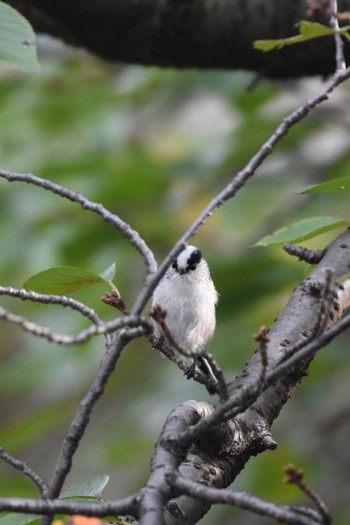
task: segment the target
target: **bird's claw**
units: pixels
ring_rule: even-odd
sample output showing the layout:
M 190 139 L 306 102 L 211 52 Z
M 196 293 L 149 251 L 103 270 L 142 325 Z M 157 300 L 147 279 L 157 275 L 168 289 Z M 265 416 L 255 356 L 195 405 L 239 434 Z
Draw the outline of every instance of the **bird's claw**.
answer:
M 196 365 L 194 360 L 191 365 L 185 370 L 184 375 L 188 380 L 192 379 L 194 377 Z
M 154 349 L 161 349 L 164 342 L 164 338 L 165 337 L 161 336 L 153 342 L 152 347 Z

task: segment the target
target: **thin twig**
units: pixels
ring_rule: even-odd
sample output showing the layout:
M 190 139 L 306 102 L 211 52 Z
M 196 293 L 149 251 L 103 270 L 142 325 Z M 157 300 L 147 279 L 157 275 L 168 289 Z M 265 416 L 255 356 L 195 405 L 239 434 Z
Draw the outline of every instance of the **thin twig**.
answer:
M 102 394 L 106 385 L 125 346 L 133 339 L 141 336 L 145 334 L 145 330 L 142 326 L 134 329 L 130 328 L 122 330 L 115 341 L 110 341 L 107 351 L 100 364 L 99 370 L 95 379 L 86 394 L 81 401 L 77 411 L 72 421 L 69 429 L 63 441 L 59 456 L 49 488 L 45 496 L 47 498 L 54 498 L 58 496 L 71 467 L 74 454 L 83 436 L 90 419 L 91 413 L 95 405 Z
M 294 484 L 314 503 L 320 514 L 323 518 L 323 522 L 325 525 L 329 525 L 332 521 L 330 513 L 325 503 L 319 494 L 315 492 L 312 488 L 303 481 L 304 473 L 303 469 L 297 469 L 294 465 L 290 464 L 284 468 L 285 473 L 287 474 L 286 483 Z
M 124 221 L 117 215 L 109 211 L 102 205 L 89 200 L 81 193 L 72 191 L 65 187 L 48 180 L 39 177 L 31 174 L 12 173 L 7 171 L 1 170 L 0 177 L 4 178 L 10 182 L 15 181 L 19 181 L 35 185 L 52 192 L 63 198 L 67 199 L 80 205 L 84 210 L 88 210 L 98 215 L 105 221 L 111 224 L 122 233 L 139 252 L 142 256 L 145 262 L 149 275 L 157 271 L 157 265 L 153 253 L 136 230 L 132 229 L 130 225 Z
M 4 295 L 19 298 L 24 301 L 28 300 L 34 302 L 45 304 L 59 305 L 70 308 L 79 312 L 84 316 L 91 320 L 94 324 L 98 325 L 102 323 L 102 321 L 94 310 L 74 299 L 65 296 L 46 294 L 41 294 L 23 289 L 19 289 L 17 288 L 0 286 L 0 295 Z
M 335 32 L 334 37 L 335 44 L 336 48 L 335 57 L 336 63 L 336 67 L 338 71 L 346 71 L 346 64 L 344 54 L 344 47 L 341 35 L 339 31 L 339 23 L 337 18 L 338 10 L 337 0 L 329 0 L 330 10 L 331 14 L 330 19 L 330 25 Z
M 92 326 L 79 332 L 78 334 L 74 335 L 57 334 L 48 328 L 33 322 L 29 321 L 26 317 L 15 314 L 0 306 L 0 318 L 8 322 L 16 324 L 26 331 L 34 335 L 59 345 L 65 346 L 81 344 L 93 337 L 108 333 L 112 333 L 123 327 L 133 327 L 142 326 L 144 330 L 151 331 L 151 326 L 149 321 L 146 317 L 138 316 L 129 316 L 121 318 L 118 318 L 110 322 Z
M 45 481 L 24 462 L 14 457 L 3 449 L 4 448 L 0 447 L 0 457 L 10 465 L 16 469 L 22 472 L 23 474 L 31 479 L 37 487 L 42 495 L 47 491 L 48 487 Z
M 260 515 L 270 517 L 281 523 L 292 525 L 319 525 L 323 523 L 320 517 L 316 512 L 311 513 L 309 508 L 307 517 L 300 513 L 300 509 L 286 506 L 280 506 L 263 500 L 244 492 L 235 492 L 225 489 L 208 487 L 185 478 L 179 475 L 175 477 L 170 475 L 170 481 L 174 484 L 181 493 L 197 498 L 209 503 L 219 503 L 226 504 L 245 509 Z

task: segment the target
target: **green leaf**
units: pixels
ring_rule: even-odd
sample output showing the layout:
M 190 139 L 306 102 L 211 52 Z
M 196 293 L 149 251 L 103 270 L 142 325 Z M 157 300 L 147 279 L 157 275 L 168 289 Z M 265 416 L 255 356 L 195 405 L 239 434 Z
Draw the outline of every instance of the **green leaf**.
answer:
M 19 513 L 10 513 L 0 518 L 0 525 L 27 525 L 30 523 L 33 525 L 40 522 L 40 516 L 36 515 L 27 514 Z
M 103 283 L 111 286 L 110 282 L 101 276 L 81 268 L 70 267 L 61 266 L 63 267 L 54 267 L 43 271 L 29 278 L 24 284 L 25 289 L 41 293 L 63 295 L 69 295 L 84 288 Z
M 299 34 L 291 37 L 280 39 L 274 39 L 258 40 L 253 43 L 253 48 L 266 52 L 273 50 L 279 50 L 286 46 L 301 43 L 311 39 L 318 38 L 336 33 L 333 29 L 325 25 L 305 20 L 301 20 L 298 25 L 299 29 Z M 341 28 L 339 32 L 344 34 L 347 38 L 347 30 L 350 29 L 350 26 L 345 26 Z
M 104 475 L 89 480 L 81 484 L 75 485 L 63 490 L 60 496 L 61 498 L 84 497 L 100 497 L 110 478 L 108 475 Z
M 29 73 L 36 73 L 39 68 L 36 51 L 35 34 L 31 26 L 27 20 L 14 9 L 5 3 L 0 2 L 0 59 L 6 62 L 16 68 Z
M 300 193 L 314 193 L 335 192 L 350 192 L 350 177 L 342 177 L 318 184 L 309 186 L 300 191 Z
M 304 219 L 289 226 L 279 229 L 272 234 L 264 237 L 257 242 L 254 246 L 266 246 L 286 243 L 287 242 L 300 242 L 312 238 L 325 232 L 350 223 L 347 221 L 333 217 L 312 217 Z
M 301 20 L 299 23 L 299 29 L 300 33 L 304 38 L 305 40 L 324 36 L 336 33 L 332 28 L 323 24 L 318 23 L 305 20 Z

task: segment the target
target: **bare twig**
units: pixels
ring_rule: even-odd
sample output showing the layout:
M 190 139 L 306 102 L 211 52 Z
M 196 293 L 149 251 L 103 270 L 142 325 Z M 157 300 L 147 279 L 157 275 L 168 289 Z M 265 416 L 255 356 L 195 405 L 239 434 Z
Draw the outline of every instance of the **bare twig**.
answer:
M 103 206 L 88 199 L 80 193 L 72 191 L 65 187 L 48 180 L 29 174 L 12 173 L 7 171 L 1 170 L 0 177 L 4 178 L 10 182 L 15 181 L 19 181 L 35 185 L 52 192 L 60 196 L 78 204 L 85 210 L 93 211 L 105 221 L 111 224 L 121 232 L 139 252 L 143 258 L 150 274 L 156 272 L 157 266 L 153 253 L 146 244 L 144 240 L 140 237 L 137 231 L 131 228 L 131 226 L 115 214 L 110 212 Z
M 4 511 L 21 512 L 23 513 L 45 515 L 62 514 L 81 514 L 87 516 L 116 516 L 122 514 L 128 514 L 137 516 L 138 503 L 137 499 L 139 495 L 137 493 L 118 500 L 114 500 L 98 503 L 83 503 L 61 499 L 37 499 L 15 498 L 0 498 L 0 508 Z
M 211 503 L 219 503 L 226 504 L 245 509 L 260 515 L 270 517 L 281 523 L 292 525 L 321 525 L 323 522 L 319 514 L 311 511 L 305 508 L 307 516 L 302 513 L 300 508 L 296 508 L 285 506 L 280 506 L 263 500 L 244 492 L 235 492 L 225 489 L 211 488 L 184 478 L 183 476 L 178 475 L 176 476 L 171 476 L 171 480 L 180 492 L 205 501 Z
M 82 438 L 86 428 L 89 422 L 91 413 L 96 403 L 103 393 L 106 384 L 125 346 L 133 339 L 141 336 L 145 334 L 145 330 L 142 326 L 137 328 L 128 328 L 120 331 L 116 340 L 107 340 L 107 351 L 100 364 L 99 370 L 95 379 L 81 402 L 68 431 L 63 441 L 59 456 L 49 488 L 45 496 L 47 498 L 54 498 L 58 496 L 60 492 L 66 477 L 70 470 L 72 464 L 73 456 Z
M 0 286 L 0 295 L 4 295 L 19 298 L 24 301 L 28 300 L 34 302 L 45 304 L 59 305 L 70 308 L 79 312 L 84 316 L 90 319 L 94 324 L 98 325 L 102 323 L 102 321 L 94 311 L 94 310 L 74 299 L 63 296 L 47 294 L 41 294 L 23 289 L 16 289 L 18 288 Z
M 42 495 L 48 490 L 48 486 L 44 480 L 25 463 L 25 462 L 13 457 L 12 455 L 7 452 L 0 446 L 0 457 L 6 461 L 10 465 L 16 469 L 22 472 L 23 474 L 31 479 L 37 487 Z
M 138 316 L 130 316 L 116 319 L 110 322 L 91 326 L 86 329 L 81 331 L 76 335 L 71 336 L 63 334 L 57 334 L 48 328 L 33 322 L 22 316 L 14 314 L 6 309 L 0 307 L 0 319 L 19 325 L 26 331 L 34 335 L 47 340 L 56 344 L 66 346 L 80 344 L 84 343 L 92 337 L 108 333 L 112 333 L 123 327 L 132 327 L 143 326 L 144 332 L 152 330 L 148 319 L 146 317 Z
M 336 67 L 338 71 L 346 71 L 346 66 L 344 54 L 344 48 L 342 39 L 341 35 L 339 31 L 339 24 L 337 15 L 338 13 L 338 4 L 337 0 L 329 0 L 330 11 L 331 13 L 330 20 L 330 24 L 333 30 L 335 31 L 334 38 L 336 49 L 335 57 L 336 63 Z
M 303 469 L 297 469 L 294 465 L 290 464 L 284 468 L 284 471 L 287 475 L 286 479 L 286 483 L 295 484 L 315 505 L 320 514 L 323 518 L 323 522 L 325 525 L 329 525 L 332 521 L 330 513 L 325 503 L 319 495 L 308 485 L 303 481 L 304 473 Z

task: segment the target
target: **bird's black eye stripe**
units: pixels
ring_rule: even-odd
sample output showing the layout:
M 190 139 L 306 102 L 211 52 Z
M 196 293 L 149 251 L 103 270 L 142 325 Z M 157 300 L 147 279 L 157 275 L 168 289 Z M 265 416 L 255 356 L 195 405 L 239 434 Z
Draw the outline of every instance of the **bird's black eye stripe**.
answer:
M 196 251 L 193 251 L 187 261 L 187 269 L 190 270 L 194 271 L 196 269 L 197 265 L 200 261 L 202 259 L 202 255 L 200 251 L 198 250 L 194 250 Z
M 178 270 L 178 266 L 177 261 L 174 261 L 172 265 L 172 268 L 176 270 L 177 272 Z

